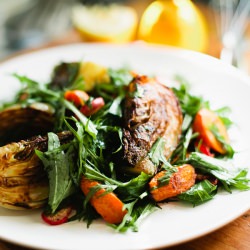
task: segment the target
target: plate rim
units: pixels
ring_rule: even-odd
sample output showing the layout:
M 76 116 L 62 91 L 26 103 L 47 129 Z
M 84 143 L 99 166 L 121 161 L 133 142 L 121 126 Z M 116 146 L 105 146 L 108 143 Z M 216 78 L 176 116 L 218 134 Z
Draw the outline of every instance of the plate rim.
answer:
M 210 63 L 215 64 L 213 63 L 219 64 L 226 70 L 230 70 L 230 72 L 238 77 L 243 81 L 250 87 L 250 78 L 241 71 L 233 66 L 225 64 L 221 64 L 220 60 L 211 56 L 197 52 L 166 46 L 154 45 L 155 46 L 150 45 L 150 46 L 143 43 L 136 43 L 119 45 L 98 43 L 93 44 L 91 43 L 77 43 L 75 44 L 62 45 L 29 52 L 27 53 L 15 56 L 1 62 L 0 65 L 0 71 L 3 66 L 13 63 L 18 60 L 25 60 L 30 57 L 35 57 L 41 53 L 59 50 L 68 49 L 74 47 L 81 47 L 85 48 L 92 47 L 115 47 L 120 49 L 124 48 L 135 47 L 146 49 L 151 48 L 149 49 L 163 50 L 167 53 L 169 52 L 180 53 L 184 53 L 187 55 L 195 55 L 193 60 L 200 60 L 200 58 L 205 58 Z M 203 232 L 198 235 L 197 234 L 190 238 L 184 239 L 181 241 L 175 243 L 164 245 L 154 247 L 160 248 L 169 247 L 185 243 L 203 236 L 215 231 L 223 227 L 239 217 L 243 214 L 250 209 L 250 203 L 248 209 L 244 209 L 237 215 L 233 216 L 216 227 L 205 232 Z M 4 239 L 0 234 L 0 239 L 1 239 L 7 242 L 16 244 L 21 246 L 30 247 L 34 247 L 34 245 L 28 244 L 4 237 Z M 40 245 L 35 247 L 41 247 Z

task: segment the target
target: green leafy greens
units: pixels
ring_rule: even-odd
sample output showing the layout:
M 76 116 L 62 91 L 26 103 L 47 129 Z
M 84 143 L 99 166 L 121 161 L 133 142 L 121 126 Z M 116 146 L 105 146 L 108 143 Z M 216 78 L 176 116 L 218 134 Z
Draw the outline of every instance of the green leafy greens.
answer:
M 139 221 L 159 207 L 150 195 L 149 185 L 152 175 L 142 172 L 135 175 L 128 172 L 124 173 L 121 169 L 122 134 L 123 119 L 122 105 L 127 92 L 128 83 L 134 78 L 128 69 L 108 69 L 110 83 L 98 83 L 90 94 L 94 96 L 102 97 L 105 101 L 105 106 L 95 114 L 88 118 L 72 103 L 64 99 L 64 91 L 70 89 L 84 89 L 84 79 L 78 77 L 79 63 L 63 63 L 55 68 L 52 82 L 45 84 L 41 84 L 24 76 L 14 75 L 23 86 L 11 103 L 4 104 L 2 109 L 17 103 L 25 107 L 36 102 L 44 102 L 54 107 L 56 120 L 54 130 L 48 133 L 48 148 L 46 152 L 36 150 L 37 155 L 43 163 L 49 182 L 49 193 L 48 204 L 49 212 L 53 214 L 65 203 L 71 202 L 75 205 L 76 213 L 70 220 L 85 220 L 88 225 L 99 216 L 90 203 L 91 198 L 99 189 L 105 189 L 104 195 L 109 192 L 114 192 L 124 204 L 124 208 L 128 211 L 119 225 L 110 225 L 120 232 L 124 232 L 130 229 L 137 232 Z M 179 88 L 171 88 L 179 99 L 183 117 L 182 132 L 178 145 L 168 160 L 164 154 L 166 139 L 161 137 L 157 139 L 149 151 L 147 156 L 154 166 L 156 172 L 164 171 L 164 175 L 159 180 L 158 188 L 169 184 L 171 176 L 176 173 L 179 165 L 187 163 L 192 165 L 198 173 L 208 178 L 197 182 L 193 187 L 177 196 L 178 199 L 198 205 L 211 199 L 217 193 L 220 182 L 229 193 L 234 188 L 241 190 L 250 190 L 246 169 L 239 169 L 231 168 L 228 163 L 221 159 L 216 159 L 194 151 L 195 151 L 194 141 L 199 135 L 192 130 L 192 124 L 195 114 L 203 107 L 208 107 L 209 103 L 203 100 L 203 98 L 191 95 L 189 84 L 179 76 L 175 78 L 180 84 Z M 88 195 L 84 196 L 80 189 L 80 182 L 83 175 L 87 178 L 100 183 L 91 189 Z M 233 150 L 219 135 L 215 128 L 210 128 L 216 137 L 226 148 L 228 153 L 226 157 L 233 157 Z M 57 133 L 65 130 L 71 132 L 74 138 L 65 144 L 61 144 L 60 137 Z M 228 110 L 224 108 L 217 111 L 228 128 L 232 124 L 225 114 Z M 139 98 L 143 97 L 143 90 L 137 85 L 134 97 Z M 213 177 L 219 180 L 218 186 L 209 182 L 209 177 Z M 58 73 L 63 74 L 58 77 Z
M 182 193 L 177 196 L 180 200 L 191 202 L 192 204 L 197 205 L 201 204 L 207 201 L 212 199 L 213 197 L 217 192 L 217 186 L 212 184 L 209 180 L 204 180 L 200 182 L 191 187 L 188 191 Z
M 186 162 L 191 164 L 192 165 L 196 168 L 200 170 L 204 173 L 208 173 L 211 174 L 220 180 L 224 187 L 228 192 L 231 192 L 231 187 L 236 188 L 240 190 L 249 190 L 250 188 L 248 184 L 250 180 L 247 176 L 247 169 L 238 169 L 234 167 L 232 169 L 232 167 L 229 162 L 214 158 L 205 155 L 197 152 L 192 152 L 186 161 Z
M 49 182 L 49 197 L 48 204 L 51 208 L 51 212 L 54 213 L 62 201 L 72 193 L 73 184 L 71 177 L 71 171 L 74 167 L 74 145 L 71 144 L 66 147 L 61 147 L 59 139 L 57 135 L 53 133 L 48 133 L 48 151 L 44 153 L 37 150 L 36 153 L 43 163 L 44 167 L 48 174 Z

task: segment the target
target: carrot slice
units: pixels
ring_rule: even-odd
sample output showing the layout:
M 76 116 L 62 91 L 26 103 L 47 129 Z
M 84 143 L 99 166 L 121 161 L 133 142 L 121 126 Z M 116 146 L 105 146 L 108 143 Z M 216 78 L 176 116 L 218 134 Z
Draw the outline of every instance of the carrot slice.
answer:
M 84 91 L 80 90 L 69 90 L 65 92 L 64 97 L 67 100 L 72 102 L 77 106 L 83 106 L 88 99 L 89 99 L 89 95 Z
M 178 167 L 178 171 L 172 174 L 169 181 L 167 185 L 161 186 L 160 182 L 160 178 L 164 176 L 166 174 L 166 170 L 164 170 L 160 172 L 153 177 L 149 183 L 150 189 L 151 194 L 154 200 L 158 202 L 164 200 L 168 198 L 174 197 L 181 193 L 186 191 L 192 187 L 195 183 L 195 180 L 196 176 L 194 168 L 190 165 L 189 164 L 185 164 L 183 165 Z
M 123 218 L 127 212 L 127 211 L 123 209 L 124 205 L 124 204 L 113 192 L 104 194 L 107 191 L 104 189 L 99 189 L 90 199 L 90 203 L 106 222 L 113 224 L 117 224 L 122 222 Z M 100 184 L 99 183 L 95 181 L 82 177 L 80 187 L 81 185 L 81 189 L 85 196 L 88 194 L 91 188 L 96 186 Z
M 227 130 L 221 119 L 212 111 L 204 108 L 200 110 L 199 110 L 195 117 L 193 125 L 193 129 L 194 131 L 199 133 L 201 139 L 211 148 L 217 152 L 224 154 L 226 153 L 226 150 L 223 145 L 216 137 L 211 130 L 212 127 L 215 127 L 220 136 L 223 138 L 226 143 L 229 143 L 229 138 L 227 132 Z

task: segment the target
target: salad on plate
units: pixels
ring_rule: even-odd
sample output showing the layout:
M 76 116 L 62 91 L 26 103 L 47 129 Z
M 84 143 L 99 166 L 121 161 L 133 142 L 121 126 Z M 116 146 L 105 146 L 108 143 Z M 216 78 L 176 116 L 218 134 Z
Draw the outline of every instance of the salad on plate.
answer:
M 223 107 L 217 110 L 212 110 L 209 103 L 203 97 L 192 95 L 187 81 L 180 76 L 175 76 L 175 87 L 168 87 L 168 82 L 161 82 L 157 76 L 143 75 L 128 68 L 109 68 L 87 60 L 86 62 L 62 62 L 54 67 L 50 81 L 46 84 L 35 81 L 23 75 L 14 74 L 21 86 L 13 100 L 0 104 L 0 205 L 9 209 L 30 209 L 43 208 L 42 217 L 43 221 L 51 225 L 58 225 L 75 220 L 85 221 L 89 227 L 95 219 L 101 218 L 110 226 L 121 233 L 128 230 L 137 231 L 140 220 L 161 207 L 162 202 L 187 202 L 197 206 L 212 199 L 221 188 L 231 193 L 234 189 L 245 191 L 250 189 L 247 169 L 242 169 L 230 163 L 234 153 L 227 130 L 233 123 L 228 117 L 229 108 Z

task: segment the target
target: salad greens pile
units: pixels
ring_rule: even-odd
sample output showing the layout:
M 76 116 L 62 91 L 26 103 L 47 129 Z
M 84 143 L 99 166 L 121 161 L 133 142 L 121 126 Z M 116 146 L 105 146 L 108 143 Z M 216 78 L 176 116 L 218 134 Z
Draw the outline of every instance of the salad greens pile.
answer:
M 54 214 L 63 207 L 72 206 L 76 212 L 69 220 L 85 220 L 89 226 L 93 220 L 100 217 L 89 202 L 93 194 L 103 188 L 108 192 L 114 192 L 125 205 L 127 212 L 120 224 L 111 226 L 122 233 L 130 229 L 137 231 L 140 220 L 160 207 L 151 197 L 148 184 L 152 176 L 143 172 L 137 175 L 131 174 L 125 171 L 120 164 L 122 146 L 122 104 L 126 94 L 126 89 L 133 76 L 128 69 L 109 69 L 108 73 L 110 80 L 110 84 L 102 83 L 97 84 L 90 94 L 94 97 L 102 97 L 105 102 L 104 107 L 88 118 L 71 102 L 64 98 L 65 90 L 84 89 L 84 77 L 77 77 L 78 63 L 67 63 L 67 69 L 68 75 L 64 85 L 53 85 L 52 82 L 45 84 L 34 81 L 24 76 L 14 75 L 21 83 L 22 87 L 12 102 L 4 105 L 3 109 L 15 103 L 19 103 L 26 106 L 36 102 L 42 102 L 51 105 L 55 111 L 56 121 L 53 131 L 48 132 L 48 149 L 45 153 L 36 149 L 36 154 L 42 161 L 49 180 L 49 194 L 48 203 L 45 209 L 46 214 Z M 196 205 L 203 203 L 213 198 L 220 186 L 229 192 L 233 189 L 246 190 L 250 189 L 247 169 L 231 169 L 230 164 L 226 159 L 233 158 L 234 150 L 214 131 L 217 139 L 226 145 L 227 154 L 223 156 L 214 153 L 214 157 L 208 156 L 199 151 L 193 144 L 199 135 L 192 130 L 192 124 L 195 114 L 203 107 L 209 107 L 209 103 L 202 98 L 191 94 L 188 83 L 179 76 L 175 78 L 179 86 L 172 89 L 179 100 L 184 119 L 182 129 L 182 134 L 178 145 L 169 160 L 164 157 L 164 142 L 160 137 L 151 149 L 148 155 L 154 164 L 158 165 L 162 169 L 166 170 L 167 174 L 161 178 L 161 185 L 167 185 L 172 174 L 176 172 L 176 166 L 187 163 L 191 164 L 199 175 L 209 176 L 200 180 L 189 190 L 177 196 L 174 200 L 180 200 Z M 82 193 L 79 184 L 83 175 L 89 179 L 96 181 L 100 184 L 92 188 L 87 197 Z M 74 136 L 73 140 L 65 144 L 61 144 L 57 133 L 65 130 L 70 131 Z M 217 111 L 225 125 L 230 127 L 233 123 L 225 116 L 220 115 L 225 113 L 226 108 Z M 139 88 L 134 95 L 140 96 Z M 54 75 L 60 68 L 56 67 L 54 71 Z M 24 96 L 28 98 L 19 98 Z

